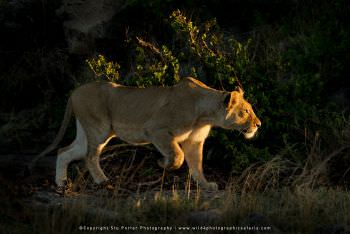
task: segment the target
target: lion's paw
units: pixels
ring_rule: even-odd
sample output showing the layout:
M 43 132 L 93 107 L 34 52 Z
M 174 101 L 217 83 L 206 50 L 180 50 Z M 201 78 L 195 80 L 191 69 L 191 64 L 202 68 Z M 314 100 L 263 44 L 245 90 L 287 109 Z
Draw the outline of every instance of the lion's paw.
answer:
M 160 167 L 166 169 L 170 169 L 173 164 L 173 163 L 168 161 L 170 160 L 166 158 L 160 158 L 162 159 L 158 159 L 157 162 Z
M 174 160 L 170 160 L 167 158 L 162 158 L 157 161 L 159 166 L 165 169 L 170 170 L 175 170 L 181 167 L 183 163 L 183 160 L 179 159 Z
M 68 181 L 64 181 L 61 186 L 56 186 L 55 191 L 58 194 L 62 196 L 64 196 L 70 193 L 71 191 L 72 193 L 72 183 L 69 179 Z

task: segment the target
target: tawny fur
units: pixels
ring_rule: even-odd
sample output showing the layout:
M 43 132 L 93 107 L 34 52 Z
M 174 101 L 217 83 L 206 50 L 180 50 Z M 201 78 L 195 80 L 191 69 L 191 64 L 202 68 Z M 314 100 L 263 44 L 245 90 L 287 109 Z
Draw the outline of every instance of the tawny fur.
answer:
M 95 183 L 99 184 L 108 180 L 100 167 L 99 156 L 103 148 L 111 138 L 116 137 L 133 144 L 152 143 L 164 157 L 158 164 L 167 169 L 177 169 L 186 161 L 193 178 L 205 189 L 217 189 L 216 183 L 207 181 L 204 176 L 202 168 L 203 146 L 212 126 L 242 131 L 247 138 L 253 137 L 261 123 L 255 114 L 251 106 L 243 97 L 243 93 L 241 89 L 231 92 L 226 92 L 213 89 L 193 78 L 185 78 L 177 85 L 170 87 L 157 87 L 141 88 L 129 87 L 109 82 L 95 82 L 83 85 L 73 92 L 68 102 L 64 119 L 58 135 L 52 144 L 32 161 L 35 161 L 54 149 L 62 138 L 68 124 L 72 112 L 76 117 L 77 135 L 73 143 L 69 146 L 59 150 L 56 167 L 56 184 L 61 187 L 67 178 L 67 167 L 72 160 L 84 159 L 88 169 L 93 178 Z

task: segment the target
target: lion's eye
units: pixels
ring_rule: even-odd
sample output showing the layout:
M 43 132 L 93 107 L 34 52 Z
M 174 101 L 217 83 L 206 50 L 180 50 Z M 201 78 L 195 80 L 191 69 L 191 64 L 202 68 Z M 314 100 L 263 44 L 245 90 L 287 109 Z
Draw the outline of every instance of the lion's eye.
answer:
M 247 113 L 248 115 L 249 112 L 248 108 L 247 110 L 246 108 L 245 113 Z

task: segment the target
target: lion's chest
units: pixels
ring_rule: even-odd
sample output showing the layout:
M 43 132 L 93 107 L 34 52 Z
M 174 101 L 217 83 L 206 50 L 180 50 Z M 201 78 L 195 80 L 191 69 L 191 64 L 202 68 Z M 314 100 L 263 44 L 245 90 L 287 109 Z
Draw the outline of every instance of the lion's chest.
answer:
M 182 142 L 189 138 L 190 134 L 191 136 L 192 130 L 187 130 L 189 131 L 184 131 L 179 133 L 174 136 L 176 142 Z
M 179 133 L 175 135 L 175 141 L 179 142 L 180 143 L 188 139 L 195 142 L 199 142 L 205 140 L 205 139 L 208 135 L 210 131 L 211 127 L 210 125 L 202 125 L 200 126 L 192 126 L 194 127 L 189 130 L 180 132 Z

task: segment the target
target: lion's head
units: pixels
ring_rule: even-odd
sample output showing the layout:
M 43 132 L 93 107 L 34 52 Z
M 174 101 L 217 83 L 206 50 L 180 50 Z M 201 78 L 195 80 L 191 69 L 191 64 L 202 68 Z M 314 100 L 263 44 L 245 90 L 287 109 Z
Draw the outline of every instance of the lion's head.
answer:
M 243 98 L 244 93 L 242 89 L 238 87 L 236 90 L 229 93 L 224 93 L 223 108 L 225 109 L 225 113 L 224 117 L 222 121 L 221 127 L 228 129 L 234 129 L 239 131 L 243 133 L 246 139 L 249 139 L 254 137 L 258 129 L 261 125 L 261 121 L 259 119 L 255 114 L 250 103 L 249 103 Z

